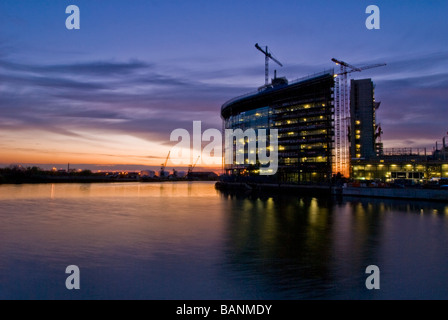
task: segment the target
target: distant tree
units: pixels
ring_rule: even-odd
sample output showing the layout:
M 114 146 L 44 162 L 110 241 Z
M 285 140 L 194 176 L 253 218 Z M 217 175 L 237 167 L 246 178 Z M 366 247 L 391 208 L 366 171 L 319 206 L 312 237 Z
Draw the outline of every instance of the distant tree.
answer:
M 80 172 L 80 176 L 90 176 L 92 175 L 92 171 L 87 169 L 85 170 L 84 170 Z

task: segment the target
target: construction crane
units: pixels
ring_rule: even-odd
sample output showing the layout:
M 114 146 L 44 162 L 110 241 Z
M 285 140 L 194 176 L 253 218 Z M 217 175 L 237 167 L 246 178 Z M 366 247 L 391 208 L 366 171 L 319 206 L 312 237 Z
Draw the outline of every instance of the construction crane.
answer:
M 165 163 L 161 164 L 160 177 L 161 178 L 165 177 L 165 170 L 170 154 L 171 151 L 169 151 L 168 155 L 167 155 Z
M 191 175 L 193 170 L 197 164 L 200 157 L 199 155 L 198 157 L 193 165 L 190 165 L 188 170 L 187 177 L 187 178 L 191 178 Z
M 357 67 L 338 59 L 333 58 L 331 59 L 335 64 L 340 66 L 339 73 L 335 74 L 335 144 L 336 142 L 335 151 L 335 157 L 333 169 L 334 173 L 340 173 L 344 176 L 348 177 L 349 173 L 349 146 L 348 129 L 350 121 L 349 102 L 349 96 L 348 75 L 353 72 L 357 72 L 387 65 L 385 63 L 368 65 L 360 67 Z
M 256 42 L 255 47 L 265 55 L 265 86 L 267 86 L 269 82 L 269 59 L 273 60 L 275 62 L 280 66 L 283 67 L 282 63 L 280 62 L 272 56 L 272 53 L 270 53 L 267 46 L 266 45 L 265 50 L 258 45 Z

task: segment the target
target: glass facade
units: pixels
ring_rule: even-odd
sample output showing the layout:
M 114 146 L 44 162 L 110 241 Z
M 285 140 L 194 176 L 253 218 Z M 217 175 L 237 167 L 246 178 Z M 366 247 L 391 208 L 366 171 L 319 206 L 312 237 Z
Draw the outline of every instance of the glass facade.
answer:
M 331 170 L 333 139 L 333 90 L 334 82 L 333 71 L 290 84 L 271 88 L 243 98 L 233 100 L 223 105 L 221 114 L 223 119 L 224 129 L 256 129 L 278 129 L 278 168 L 275 180 L 281 182 L 296 183 L 319 182 L 329 182 L 332 174 Z M 247 162 L 243 165 L 235 163 L 225 165 L 226 173 L 234 175 L 251 175 L 254 163 Z
M 227 119 L 225 119 L 225 128 L 232 129 L 240 129 L 244 130 L 249 129 L 256 129 L 254 130 L 263 129 L 269 129 L 272 125 L 271 121 L 273 110 L 269 107 L 263 107 L 256 109 L 247 111 L 231 116 Z
M 331 172 L 328 167 L 331 162 L 332 137 L 333 133 L 332 124 L 332 114 L 331 101 L 316 101 L 304 103 L 292 103 L 289 105 L 283 105 L 277 108 L 274 117 L 274 125 L 279 131 L 279 161 L 281 180 L 289 182 L 309 182 L 324 181 L 331 176 Z

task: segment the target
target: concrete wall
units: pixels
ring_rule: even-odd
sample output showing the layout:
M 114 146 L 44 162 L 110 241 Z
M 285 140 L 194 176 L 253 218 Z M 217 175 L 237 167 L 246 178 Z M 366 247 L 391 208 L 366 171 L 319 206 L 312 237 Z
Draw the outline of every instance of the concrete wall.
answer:
M 407 189 L 385 188 L 371 188 L 347 187 L 342 189 L 342 195 L 351 196 L 373 197 L 392 198 L 415 199 L 423 200 L 427 200 L 448 201 L 448 190 L 419 189 Z

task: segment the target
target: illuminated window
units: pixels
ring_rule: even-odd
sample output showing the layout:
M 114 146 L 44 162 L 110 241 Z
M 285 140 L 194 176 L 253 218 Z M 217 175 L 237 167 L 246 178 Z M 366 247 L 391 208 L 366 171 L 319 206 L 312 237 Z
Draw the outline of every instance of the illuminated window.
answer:
M 355 138 L 357 139 L 361 139 L 361 136 L 360 135 L 356 135 Z
M 361 121 L 357 120 L 356 120 L 355 124 L 358 125 L 362 124 L 361 123 Z
M 361 158 L 361 154 L 356 154 L 356 158 Z
M 360 130 L 356 130 L 356 134 L 359 134 L 357 135 L 361 134 L 361 131 Z

